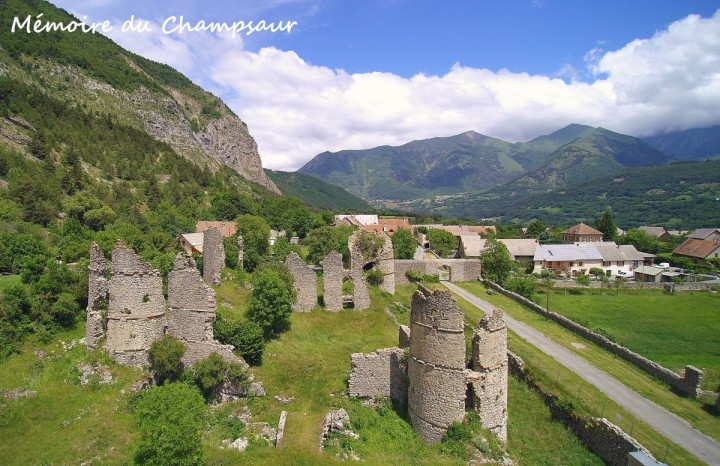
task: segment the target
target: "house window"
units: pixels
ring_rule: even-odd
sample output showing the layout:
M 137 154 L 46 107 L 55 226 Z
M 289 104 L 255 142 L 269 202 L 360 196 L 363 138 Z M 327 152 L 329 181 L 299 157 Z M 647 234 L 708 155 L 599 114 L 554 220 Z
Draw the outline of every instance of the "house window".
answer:
M 583 262 L 581 261 L 577 262 L 576 261 L 576 266 L 583 266 Z
M 625 265 L 624 261 L 618 261 L 617 264 L 619 266 L 623 266 Z
M 609 261 L 603 261 L 602 265 L 603 267 L 607 267 L 611 266 L 611 262 Z

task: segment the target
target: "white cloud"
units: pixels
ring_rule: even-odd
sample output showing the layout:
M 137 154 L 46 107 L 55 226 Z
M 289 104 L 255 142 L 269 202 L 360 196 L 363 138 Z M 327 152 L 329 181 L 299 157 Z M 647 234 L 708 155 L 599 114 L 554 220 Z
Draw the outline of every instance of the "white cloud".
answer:
M 569 83 L 554 77 L 464 67 L 458 64 L 443 76 L 416 75 L 408 79 L 382 72 L 353 74 L 307 63 L 294 52 L 265 48 L 256 53 L 234 49 L 216 60 L 210 75 L 211 79 L 228 90 L 230 104 L 247 123 L 258 142 L 265 167 L 295 170 L 319 152 L 402 144 L 415 139 L 456 134 L 472 129 L 487 135 L 514 141 L 527 140 L 574 122 L 598 126 L 639 136 L 720 123 L 720 13 L 711 18 L 687 17 L 649 39 L 636 40 L 615 51 L 606 52 L 597 46 L 584 59 L 594 75 L 592 82 L 579 82 L 577 70 L 563 66 L 556 76 L 571 78 Z
M 689 16 L 646 39 L 638 39 L 615 51 L 603 51 L 601 43 L 584 56 L 591 78 L 589 82 L 579 81 L 580 72 L 564 65 L 554 77 L 467 67 L 457 64 L 442 76 L 419 74 L 407 79 L 387 72 L 351 73 L 305 62 L 297 53 L 268 47 L 255 52 L 245 51 L 240 40 L 199 33 L 181 35 L 113 35 L 121 44 L 141 54 L 176 67 L 209 90 L 221 96 L 248 125 L 259 146 L 264 166 L 277 169 L 296 169 L 320 152 L 374 147 L 382 144 L 399 145 L 415 139 L 452 135 L 471 130 L 512 141 L 527 140 L 573 123 L 589 124 L 639 136 L 720 123 L 720 11 L 710 18 Z

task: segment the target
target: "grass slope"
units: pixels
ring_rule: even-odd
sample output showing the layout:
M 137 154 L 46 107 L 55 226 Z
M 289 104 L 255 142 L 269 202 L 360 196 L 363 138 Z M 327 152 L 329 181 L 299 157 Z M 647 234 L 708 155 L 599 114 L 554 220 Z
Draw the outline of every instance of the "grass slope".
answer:
M 312 176 L 299 172 L 292 172 L 276 171 L 265 169 L 265 173 L 272 179 L 284 195 L 298 198 L 310 206 L 334 210 L 339 209 L 365 211 L 370 210 L 371 206 L 365 201 L 339 187 Z
M 414 287 L 400 286 L 395 296 L 384 295 L 372 288 L 373 305 L 370 310 L 332 313 L 317 309 L 310 313 L 292 314 L 290 331 L 268 344 L 263 365 L 252 370 L 264 383 L 269 396 L 230 403 L 208 409 L 208 427 L 203 440 L 208 465 L 251 464 L 338 464 L 342 460 L 334 455 L 348 450 L 369 464 L 466 464 L 463 459 L 442 444 L 427 446 L 412 430 L 405 413 L 385 408 L 373 410 L 345 397 L 351 353 L 395 346 L 397 339 L 397 325 L 383 308 L 396 300 L 407 306 Z M 140 371 L 114 364 L 100 351 L 87 352 L 81 344 L 67 350 L 57 341 L 46 344 L 28 340 L 23 351 L 0 364 L 0 389 L 9 390 L 16 388 L 37 390 L 36 396 L 15 401 L 0 397 L 0 464 L 127 464 L 132 462 L 132 443 L 135 435 L 127 405 L 130 385 L 141 376 Z M 509 388 L 510 408 L 509 451 L 516 464 L 561 464 L 600 465 L 599 459 L 590 453 L 561 425 L 551 420 L 544 404 L 521 383 L 511 380 Z M 263 421 L 276 426 L 281 410 L 288 410 L 285 438 L 280 448 L 253 442 L 245 453 L 220 449 L 221 440 L 242 434 L 243 429 L 230 417 L 244 406 L 250 407 L 254 422 Z M 340 439 L 339 445 L 320 453 L 318 447 L 323 417 L 328 409 L 343 407 L 351 413 L 353 429 L 361 435 L 359 442 Z M 248 290 L 234 282 L 225 282 L 217 290 L 220 311 L 226 319 L 237 319 L 244 315 Z M 111 385 L 91 384 L 83 387 L 78 381 L 78 363 L 99 361 L 109 366 L 116 380 Z M 82 325 L 75 330 L 58 336 L 65 341 L 79 338 L 85 333 Z M 467 303 L 461 302 L 463 309 L 477 321 L 480 317 Z M 296 398 L 286 405 L 275 399 L 275 395 Z M 37 348 L 48 352 L 42 361 L 32 352 Z

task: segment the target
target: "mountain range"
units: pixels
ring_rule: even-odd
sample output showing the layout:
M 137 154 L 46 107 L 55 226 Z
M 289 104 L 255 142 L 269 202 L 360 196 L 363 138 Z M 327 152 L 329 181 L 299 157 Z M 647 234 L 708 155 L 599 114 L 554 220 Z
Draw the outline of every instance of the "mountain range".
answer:
M 700 160 L 713 157 L 720 146 L 720 127 L 674 133 L 644 140 L 605 129 L 576 124 L 572 124 L 555 132 L 522 143 L 512 143 L 482 135 L 472 131 L 449 137 L 414 141 L 397 147 L 383 146 L 371 149 L 320 153 L 299 170 L 337 185 L 376 205 L 448 215 L 474 218 L 501 217 L 506 220 L 515 218 L 509 208 L 526 205 L 532 199 L 561 190 L 623 175 L 639 168 L 647 169 L 649 178 L 666 179 L 673 169 L 660 169 L 674 160 Z M 704 186 L 711 192 L 716 188 L 712 184 Z M 541 210 L 534 215 L 544 217 Z

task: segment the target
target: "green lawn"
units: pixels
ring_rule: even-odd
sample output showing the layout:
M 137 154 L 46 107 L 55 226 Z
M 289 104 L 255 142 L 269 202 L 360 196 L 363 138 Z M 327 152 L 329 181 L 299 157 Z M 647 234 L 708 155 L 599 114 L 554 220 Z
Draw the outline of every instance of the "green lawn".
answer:
M 515 301 L 498 293 L 487 295 L 482 284 L 478 282 L 465 282 L 460 286 L 499 307 L 513 317 L 533 327 L 576 354 L 586 359 L 592 364 L 616 378 L 635 391 L 687 420 L 692 426 L 715 439 L 720 441 L 720 424 L 713 408 L 688 398 L 679 396 L 670 391 L 667 385 L 650 376 L 629 363 L 538 314 L 526 308 Z M 594 393 L 592 406 L 588 406 L 587 413 L 597 416 L 602 414 L 602 406 L 599 400 L 616 405 L 597 389 L 526 342 L 513 334 L 509 344 L 511 349 L 546 373 L 548 383 L 558 390 L 572 391 L 574 387 L 582 387 L 582 393 Z M 648 431 L 635 427 L 635 437 L 657 455 L 662 453 L 668 441 L 647 426 Z M 617 413 L 621 414 L 624 423 L 633 416 L 617 406 Z M 566 374 L 564 383 L 554 383 L 556 374 Z M 704 400 L 709 403 L 715 400 Z
M 559 290 L 552 290 L 550 301 L 551 310 L 563 315 L 591 329 L 600 329 L 618 343 L 662 365 L 682 374 L 684 366 L 689 364 L 705 370 L 705 389 L 720 390 L 720 294 L 707 292 L 681 292 L 670 294 L 660 290 L 621 290 L 618 296 L 614 290 L 606 290 L 601 294 L 596 290 L 585 290 L 580 294 L 573 294 Z M 545 306 L 545 295 L 536 295 L 536 301 Z

